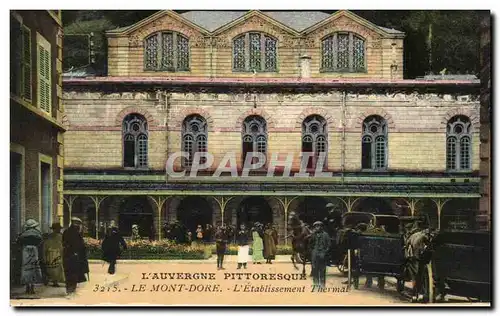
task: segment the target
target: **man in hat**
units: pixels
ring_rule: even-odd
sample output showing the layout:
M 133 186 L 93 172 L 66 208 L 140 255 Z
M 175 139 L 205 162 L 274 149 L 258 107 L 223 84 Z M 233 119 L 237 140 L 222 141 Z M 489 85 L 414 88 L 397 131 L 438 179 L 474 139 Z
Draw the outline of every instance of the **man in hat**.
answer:
M 330 246 L 330 238 L 328 234 L 324 231 L 322 222 L 316 221 L 313 225 L 314 230 L 311 239 L 311 258 L 312 264 L 313 286 L 320 288 L 324 288 L 326 280 L 326 256 Z
M 56 222 L 52 224 L 51 229 L 54 231 L 50 234 L 49 234 L 43 245 L 44 260 L 47 277 L 47 282 L 52 282 L 53 286 L 57 287 L 59 286 L 59 282 L 64 283 L 65 281 L 63 263 L 63 247 L 61 230 L 62 228 L 60 223 Z
M 106 236 L 103 241 L 102 246 L 103 259 L 110 264 L 108 269 L 108 273 L 112 275 L 115 273 L 116 267 L 116 262 L 120 255 L 122 251 L 128 249 L 125 241 L 119 232 L 118 227 L 114 226 L 110 228 L 110 232 Z
M 66 288 L 67 294 L 72 294 L 76 291 L 77 283 L 86 282 L 87 280 L 85 274 L 89 274 L 89 269 L 85 244 L 81 234 L 82 220 L 74 216 L 71 220 L 71 225 L 64 232 L 62 237 L 63 247 L 63 261 L 66 283 Z

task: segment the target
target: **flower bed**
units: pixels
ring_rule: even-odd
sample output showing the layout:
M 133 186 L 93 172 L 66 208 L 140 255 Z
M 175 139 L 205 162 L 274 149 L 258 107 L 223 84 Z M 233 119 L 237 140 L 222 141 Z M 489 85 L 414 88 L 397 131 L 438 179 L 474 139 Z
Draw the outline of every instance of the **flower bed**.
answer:
M 278 245 L 277 248 L 277 255 L 291 255 L 292 253 L 292 247 L 289 245 Z M 226 255 L 237 255 L 238 250 L 238 246 L 235 244 L 229 244 L 226 249 Z M 216 248 L 215 244 L 211 244 L 213 245 L 210 245 L 211 252 L 212 254 L 216 254 Z M 249 254 L 251 255 L 253 254 L 253 250 L 250 244 Z
M 209 246 L 201 245 L 184 245 L 176 244 L 170 241 L 165 240 L 159 241 L 140 240 L 138 241 L 127 241 L 127 250 L 123 251 L 120 257 L 121 260 L 134 259 L 174 259 L 185 260 L 206 259 L 211 257 L 211 250 Z M 84 238 L 88 253 L 88 259 L 102 259 L 102 254 L 100 241 L 92 238 Z

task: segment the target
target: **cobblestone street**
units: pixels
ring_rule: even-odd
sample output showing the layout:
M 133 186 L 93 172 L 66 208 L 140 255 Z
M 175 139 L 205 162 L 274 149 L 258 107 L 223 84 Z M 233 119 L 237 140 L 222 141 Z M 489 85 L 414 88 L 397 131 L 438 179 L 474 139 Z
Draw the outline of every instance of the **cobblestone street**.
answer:
M 39 305 L 107 305 L 123 304 L 146 305 L 307 305 L 390 305 L 410 304 L 408 299 L 397 293 L 393 282 L 388 277 L 385 290 L 379 290 L 376 285 L 376 281 L 371 289 L 363 288 L 363 279 L 359 290 L 348 289 L 341 283 L 347 279 L 334 267 L 327 268 L 327 292 L 312 292 L 312 279 L 308 277 L 304 280 L 280 280 L 274 279 L 262 280 L 262 273 L 270 279 L 272 274 L 288 275 L 292 278 L 299 278 L 291 263 L 280 260 L 271 265 L 248 263 L 248 269 L 237 270 L 234 256 L 229 256 L 225 270 L 217 271 L 215 261 L 209 260 L 200 262 L 188 261 L 137 261 L 119 262 L 116 275 L 110 276 L 106 274 L 107 266 L 96 262 L 90 264 L 91 271 L 90 282 L 80 284 L 76 295 L 66 298 L 64 288 L 41 287 L 37 289 L 37 295 L 27 296 L 14 293 L 11 304 L 16 306 Z M 448 303 L 461 302 L 465 305 L 472 305 L 463 299 L 453 299 Z M 195 273 L 199 273 L 212 279 L 197 279 Z M 242 273 L 242 280 L 238 280 L 238 275 L 232 273 Z M 250 273 L 250 280 L 246 280 L 246 273 Z M 430 306 L 422 304 L 412 304 L 412 306 Z M 248 292 L 261 290 L 269 292 Z M 311 266 L 306 266 L 308 274 Z M 293 288 L 295 292 L 285 292 Z

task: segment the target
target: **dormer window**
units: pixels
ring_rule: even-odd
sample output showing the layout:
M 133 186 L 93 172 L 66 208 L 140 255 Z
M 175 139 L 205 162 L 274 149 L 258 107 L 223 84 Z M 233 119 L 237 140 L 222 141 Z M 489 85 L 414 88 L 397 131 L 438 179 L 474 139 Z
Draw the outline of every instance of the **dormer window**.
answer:
M 327 37 L 322 40 L 322 47 L 321 72 L 366 72 L 365 47 L 365 40 L 356 34 L 348 32 L 338 32 Z
M 188 38 L 177 32 L 159 32 L 151 35 L 144 40 L 144 68 L 148 71 L 167 71 L 171 72 L 182 71 L 189 71 L 189 42 Z
M 270 36 L 263 33 L 249 32 L 236 37 L 233 41 L 233 71 L 238 72 L 277 72 L 277 40 Z

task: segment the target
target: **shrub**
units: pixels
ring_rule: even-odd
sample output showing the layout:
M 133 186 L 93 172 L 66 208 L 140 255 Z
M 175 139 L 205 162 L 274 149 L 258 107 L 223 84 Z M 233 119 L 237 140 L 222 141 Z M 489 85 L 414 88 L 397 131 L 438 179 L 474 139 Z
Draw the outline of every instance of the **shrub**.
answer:
M 210 247 L 203 245 L 185 245 L 177 244 L 171 241 L 165 240 L 157 241 L 140 240 L 136 241 L 127 241 L 127 250 L 123 251 L 119 259 L 208 259 L 211 255 Z M 88 251 L 88 255 L 89 259 L 102 259 L 102 254 L 100 241 L 92 238 L 84 238 L 85 243 Z
M 291 255 L 292 253 L 292 247 L 289 245 L 278 245 L 277 248 L 277 255 Z M 226 255 L 237 255 L 238 249 L 238 245 L 236 244 L 228 244 L 227 248 L 226 249 Z M 213 245 L 210 245 L 211 253 L 214 254 L 216 253 L 216 248 L 215 244 L 211 244 Z M 249 253 L 251 255 L 253 254 L 253 250 L 250 244 L 250 248 Z

